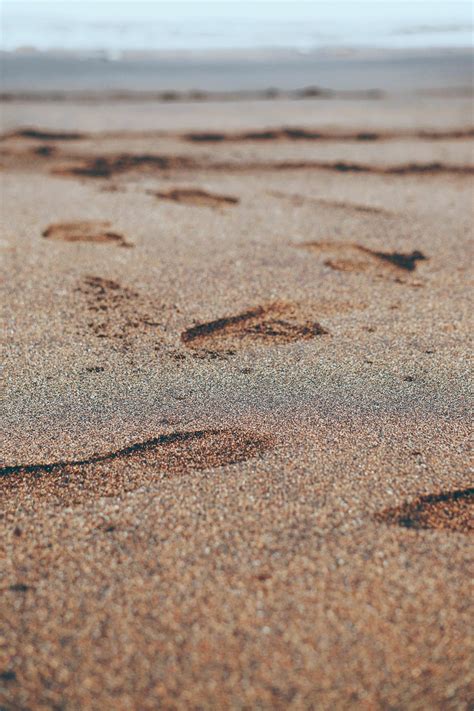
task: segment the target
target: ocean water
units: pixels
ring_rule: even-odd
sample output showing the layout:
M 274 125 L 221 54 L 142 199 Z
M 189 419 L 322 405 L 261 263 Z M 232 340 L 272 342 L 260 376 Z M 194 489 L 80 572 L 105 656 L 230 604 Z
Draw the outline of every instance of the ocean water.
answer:
M 394 2 L 389 0 L 334 0 L 326 2 L 256 0 L 252 2 L 187 0 L 170 2 L 155 0 L 1 0 L 1 45 L 4 50 L 23 48 L 104 51 L 112 56 L 124 50 L 140 51 L 203 50 L 267 48 L 290 48 L 306 52 L 320 48 L 343 47 L 413 48 L 436 47 L 470 47 L 473 39 L 473 6 L 471 2 L 419 0 Z

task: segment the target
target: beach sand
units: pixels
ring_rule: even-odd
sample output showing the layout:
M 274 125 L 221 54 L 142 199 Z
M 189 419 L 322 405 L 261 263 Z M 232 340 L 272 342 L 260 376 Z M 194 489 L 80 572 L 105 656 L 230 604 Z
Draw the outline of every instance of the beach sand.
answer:
M 470 584 L 472 576 L 472 477 L 469 472 L 469 267 L 472 254 L 472 111 L 466 96 L 416 96 L 354 101 L 339 99 L 180 103 L 8 101 L 0 150 L 3 220 L 0 244 L 5 308 L 3 440 L 0 476 L 2 573 L 0 699 L 1 709 L 425 709 L 468 709 L 474 698 Z

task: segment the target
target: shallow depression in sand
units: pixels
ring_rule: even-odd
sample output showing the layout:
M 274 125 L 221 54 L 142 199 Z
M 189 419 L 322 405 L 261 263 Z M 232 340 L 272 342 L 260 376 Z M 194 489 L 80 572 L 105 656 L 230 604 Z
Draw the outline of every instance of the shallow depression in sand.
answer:
M 110 230 L 110 223 L 106 221 L 77 221 L 79 222 L 58 223 L 52 224 L 41 233 L 43 237 L 50 240 L 69 242 L 83 242 L 105 244 L 112 244 L 123 247 L 133 246 L 127 242 L 123 235 Z
M 45 130 L 34 128 L 24 128 L 15 131 L 7 135 L 7 138 L 21 138 L 45 141 L 69 141 L 80 140 L 86 137 L 85 134 L 75 132 L 53 131 Z
M 347 271 L 360 272 L 371 271 L 412 272 L 416 270 L 417 262 L 429 259 L 421 252 L 416 249 L 410 253 L 380 251 L 371 249 L 355 243 L 320 241 L 301 243 L 297 246 L 306 250 L 326 255 L 324 263 L 331 268 L 337 271 Z
M 474 533 L 474 488 L 445 492 L 420 497 L 412 502 L 408 502 L 397 507 L 387 509 L 378 514 L 376 519 L 381 522 L 398 525 L 406 528 L 421 529 L 432 529 L 465 533 Z
M 10 490 L 15 489 L 17 497 L 21 492 L 29 499 L 45 496 L 54 496 L 73 503 L 84 494 L 110 496 L 135 489 L 160 477 L 213 469 L 226 465 L 245 461 L 261 455 L 275 444 L 272 436 L 251 430 L 206 429 L 208 430 L 176 432 L 133 443 L 115 451 L 92 455 L 83 459 L 51 461 L 53 462 L 11 465 L 0 468 L 0 490 L 7 497 Z
M 203 349 L 218 352 L 231 352 L 252 345 L 284 344 L 298 341 L 311 339 L 319 335 L 327 334 L 326 330 L 317 322 L 311 319 L 309 314 L 295 304 L 274 303 L 266 306 L 259 306 L 239 314 L 199 324 L 188 329 L 182 333 L 181 339 L 186 346 L 193 349 Z
M 86 276 L 77 287 L 77 292 L 84 301 L 85 308 L 80 312 L 88 319 L 83 325 L 98 338 L 105 339 L 115 347 L 122 351 L 133 349 L 138 343 L 138 338 L 147 334 L 158 335 L 162 324 L 163 308 L 162 304 L 155 304 L 145 303 L 144 299 L 136 292 L 112 280 L 96 276 Z
M 193 188 L 174 188 L 167 191 L 156 192 L 152 194 L 159 199 L 172 201 L 187 205 L 207 207 L 215 207 L 233 205 L 238 204 L 239 199 L 235 197 L 226 195 L 211 193 L 201 189 Z

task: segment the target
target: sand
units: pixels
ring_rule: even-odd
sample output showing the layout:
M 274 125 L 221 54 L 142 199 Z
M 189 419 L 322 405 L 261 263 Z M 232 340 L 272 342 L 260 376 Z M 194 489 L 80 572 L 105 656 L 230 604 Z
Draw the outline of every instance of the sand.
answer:
M 2 571 L 0 705 L 4 709 L 372 709 L 469 709 L 473 699 L 472 579 L 472 476 L 469 469 L 469 268 L 472 255 L 472 113 L 467 97 L 411 97 L 370 101 L 321 100 L 184 104 L 8 102 L 1 145 L 3 221 L 0 245 L 5 306 L 3 440 L 0 470 Z M 188 134 L 219 134 L 219 140 L 196 140 Z

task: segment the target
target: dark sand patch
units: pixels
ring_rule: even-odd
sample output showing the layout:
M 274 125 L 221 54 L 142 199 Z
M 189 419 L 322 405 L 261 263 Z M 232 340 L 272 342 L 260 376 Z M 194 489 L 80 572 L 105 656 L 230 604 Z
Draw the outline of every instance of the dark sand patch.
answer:
M 85 159 L 77 164 L 58 167 L 53 170 L 54 174 L 65 176 L 73 176 L 97 178 L 109 178 L 115 175 L 134 170 L 163 170 L 196 167 L 195 162 L 185 157 L 175 156 L 164 156 L 148 154 L 135 155 L 131 154 L 118 154 L 120 155 L 100 156 Z
M 144 154 L 138 155 L 123 153 L 118 155 L 98 156 L 88 157 L 70 164 L 64 164 L 53 168 L 52 173 L 64 177 L 110 178 L 115 175 L 133 171 L 148 172 L 164 172 L 174 170 L 186 170 L 195 172 L 210 171 L 233 173 L 299 170 L 316 170 L 347 173 L 359 173 L 400 176 L 413 175 L 422 175 L 431 176 L 443 174 L 462 175 L 474 175 L 474 166 L 443 163 L 439 162 L 425 163 L 414 163 L 395 165 L 378 165 L 340 161 L 331 162 L 302 160 L 294 161 L 213 161 L 202 157 L 195 159 L 185 156 Z
M 219 194 L 210 193 L 200 189 L 174 188 L 167 191 L 157 192 L 151 193 L 159 199 L 174 201 L 183 204 L 195 206 L 216 207 L 239 204 L 239 199 L 235 197 Z
M 398 507 L 386 509 L 376 516 L 377 521 L 389 524 L 395 524 L 406 528 L 421 529 L 429 529 L 470 533 L 474 532 L 474 487 L 468 489 L 444 492 L 419 497 L 412 502 L 405 503 Z
M 401 253 L 397 252 L 387 253 L 379 251 L 373 251 L 369 250 L 375 257 L 392 265 L 400 269 L 403 269 L 407 271 L 414 271 L 416 268 L 416 262 L 426 260 L 427 258 L 423 253 L 418 250 L 415 250 L 410 253 Z
M 44 141 L 67 141 L 80 140 L 86 137 L 85 135 L 77 132 L 60 132 L 48 131 L 31 128 L 23 128 L 25 129 L 20 129 L 6 135 L 5 138 L 19 138 L 34 139 Z
M 47 239 L 58 241 L 71 242 L 84 242 L 102 244 L 112 244 L 122 247 L 129 247 L 134 246 L 127 242 L 123 235 L 109 230 L 110 222 L 104 221 L 79 221 L 77 222 L 52 224 L 42 232 L 42 236 Z
M 56 147 L 47 145 L 41 145 L 32 149 L 32 154 L 43 157 L 50 157 L 56 154 L 57 150 Z
M 413 135 L 421 139 L 430 140 L 468 140 L 474 138 L 474 128 L 469 127 L 465 129 L 441 130 L 440 131 L 432 130 L 423 130 L 418 132 Z
M 421 251 L 415 250 L 410 253 L 376 251 L 355 243 L 335 242 L 320 242 L 316 241 L 301 244 L 297 246 L 311 251 L 333 255 L 325 260 L 325 264 L 335 270 L 361 272 L 372 270 L 385 266 L 392 270 L 410 272 L 415 271 L 418 261 L 423 261 L 428 259 Z
M 359 131 L 337 132 L 314 130 L 301 127 L 280 127 L 278 128 L 234 133 L 202 132 L 187 133 L 181 136 L 184 140 L 201 143 L 269 141 L 277 142 L 288 141 L 326 141 L 330 142 L 355 141 L 369 142 L 410 139 L 433 140 L 458 140 L 469 139 L 474 136 L 474 132 L 472 128 L 448 131 L 401 131 L 397 132 L 377 131 Z
M 438 162 L 426 163 L 413 163 L 387 166 L 356 163 L 350 163 L 343 161 L 332 162 L 308 164 L 307 162 L 306 167 L 312 167 L 332 171 L 348 173 L 369 173 L 383 175 L 435 175 L 447 173 L 447 174 L 468 175 L 474 174 L 474 166 L 468 165 L 457 165 Z M 298 164 L 288 163 L 281 167 L 289 168 Z
M 319 205 L 348 211 L 356 213 L 363 213 L 380 215 L 389 217 L 393 217 L 394 213 L 384 208 L 342 201 L 297 194 L 290 194 L 278 191 L 272 191 L 267 194 L 275 197 L 289 200 L 293 205 L 302 205 L 306 203 L 311 203 Z
M 414 163 L 395 165 L 381 165 L 358 163 L 350 163 L 343 161 L 330 162 L 314 161 L 284 161 L 284 162 L 244 164 L 235 164 L 242 170 L 279 170 L 283 171 L 290 170 L 317 170 L 335 172 L 398 176 L 417 175 L 435 176 L 444 174 L 451 175 L 474 175 L 474 165 L 460 165 L 437 162 L 427 163 Z M 233 166 L 226 166 L 229 171 Z
M 16 583 L 8 586 L 8 589 L 13 592 L 24 593 L 28 592 L 32 588 L 28 585 L 23 583 Z
M 308 340 L 320 335 L 329 333 L 319 323 L 313 320 L 297 305 L 281 303 L 276 303 L 265 306 L 260 306 L 237 315 L 223 318 L 193 326 L 182 333 L 181 340 L 188 347 L 194 349 L 204 349 L 213 352 L 219 352 L 232 353 L 247 346 L 256 345 L 286 344 L 302 340 Z
M 181 136 L 184 140 L 193 142 L 204 143 L 214 143 L 228 141 L 231 134 L 220 133 L 214 132 L 201 132 L 199 133 L 188 133 Z
M 362 132 L 340 133 L 332 133 L 317 131 L 313 131 L 308 129 L 295 127 L 283 127 L 281 128 L 232 134 L 221 134 L 220 140 L 235 142 L 262 142 L 271 141 L 275 142 L 296 141 L 370 141 L 380 140 L 388 137 L 388 134 Z M 205 140 L 205 134 L 187 134 L 186 139 L 193 141 L 201 141 Z
M 210 429 L 198 431 L 174 432 L 131 444 L 115 451 L 91 455 L 82 459 L 5 466 L 0 469 L 0 477 L 4 477 L 2 492 L 5 497 L 14 489 L 17 495 L 33 500 L 46 496 L 63 499 L 73 503 L 88 495 L 114 496 L 137 488 L 165 476 L 213 469 L 260 456 L 276 443 L 272 436 L 253 431 L 224 429 Z
M 157 330 L 162 326 L 163 306 L 153 306 L 154 314 L 150 315 L 150 308 L 136 292 L 129 288 L 124 287 L 115 281 L 94 276 L 87 276 L 79 286 L 78 291 L 85 300 L 86 306 L 87 326 L 97 338 L 107 339 L 122 351 L 126 351 L 132 348 L 137 337 L 152 334 L 156 336 Z
M 400 130 L 396 131 L 378 130 L 362 130 L 354 129 L 346 131 L 330 131 L 297 126 L 282 126 L 239 132 L 225 132 L 213 131 L 189 132 L 182 134 L 159 134 L 175 136 L 189 142 L 202 143 L 239 142 L 286 142 L 290 141 L 353 142 L 376 142 L 406 140 L 438 141 L 443 140 L 469 140 L 474 137 L 474 128 L 470 126 L 463 128 L 458 128 L 442 130 Z M 0 139 L 27 139 L 49 141 L 72 141 L 90 138 L 92 134 L 76 132 L 52 131 L 31 127 L 24 127 L 2 135 Z M 121 136 L 120 132 L 106 132 L 97 135 L 103 138 L 111 136 Z M 160 97 L 169 100 L 178 94 L 168 93 Z M 143 134 L 154 136 L 154 131 Z M 206 94 L 199 94 L 201 99 L 205 98 Z M 126 132 L 131 137 L 137 134 Z M 197 98 L 197 92 L 195 96 L 189 98 Z

